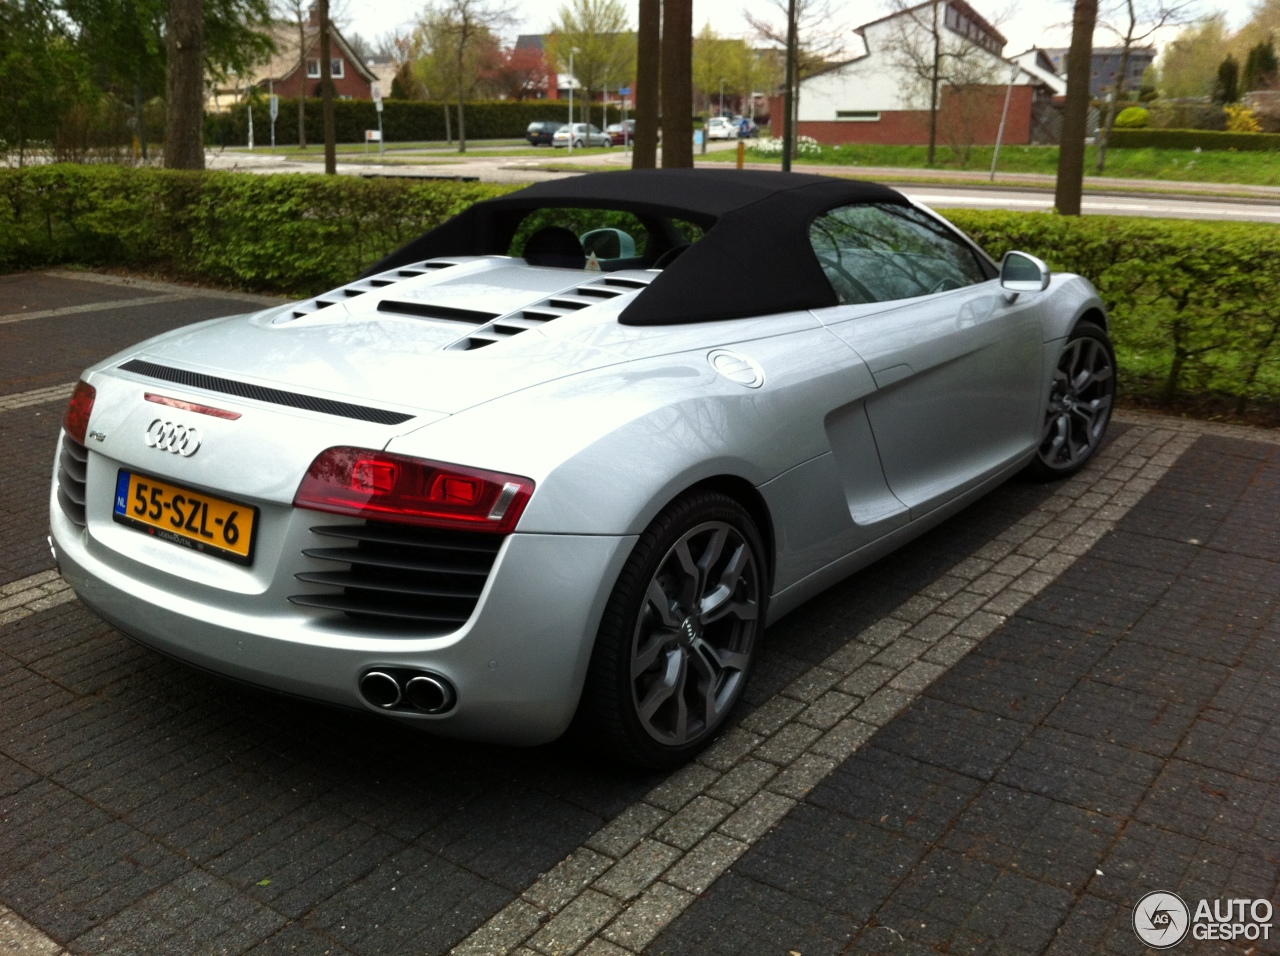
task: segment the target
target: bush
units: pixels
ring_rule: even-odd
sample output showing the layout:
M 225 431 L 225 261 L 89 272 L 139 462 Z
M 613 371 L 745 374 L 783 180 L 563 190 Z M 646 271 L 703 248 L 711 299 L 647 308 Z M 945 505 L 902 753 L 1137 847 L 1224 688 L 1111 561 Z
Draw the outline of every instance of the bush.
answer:
M 73 263 L 159 269 L 194 280 L 281 293 L 311 294 L 347 282 L 379 258 L 476 201 L 505 193 L 512 187 L 464 183 L 363 179 L 302 174 L 263 176 L 223 172 L 197 173 L 132 168 L 51 165 L 0 170 L 0 271 Z M 1280 228 L 1269 224 L 1167 220 L 956 210 L 948 215 L 998 258 L 1013 248 L 1041 256 L 1053 269 L 1080 273 L 1094 282 L 1109 310 L 1126 393 L 1166 400 L 1181 396 L 1224 396 L 1280 402 L 1280 310 L 1274 305 L 1274 290 L 1280 286 Z
M 1150 121 L 1150 112 L 1143 107 L 1131 106 L 1121 111 L 1116 118 L 1113 125 L 1113 129 L 1139 129 L 1147 127 Z
M 1164 401 L 1185 395 L 1237 397 L 1239 411 L 1247 398 L 1280 401 L 1280 311 L 1275 307 L 1274 290 L 1280 282 L 1280 229 L 1271 224 L 1107 217 L 1062 217 L 1051 214 L 952 210 L 947 214 L 997 258 L 1015 248 L 1043 257 L 1054 270 L 1077 272 L 1093 281 L 1107 305 L 1126 392 Z
M 1117 128 L 1112 131 L 1108 144 L 1113 148 L 1155 148 L 1189 150 L 1196 149 L 1211 150 L 1274 151 L 1280 148 L 1280 134 L 1178 129 L 1123 129 Z
M 552 120 L 566 122 L 568 117 L 568 101 L 550 100 L 468 102 L 465 107 L 467 139 L 522 138 L 531 122 Z M 444 104 L 439 102 L 384 99 L 383 128 L 386 143 L 445 140 Z M 336 142 L 359 143 L 364 141 L 365 131 L 379 129 L 376 108 L 371 100 L 334 100 Z M 205 141 L 210 146 L 243 145 L 247 144 L 247 105 L 242 103 L 227 112 L 205 115 Z M 276 128 L 276 145 L 297 145 L 297 99 L 281 99 Z M 304 103 L 308 144 L 323 144 L 322 100 L 309 98 Z M 255 144 L 270 144 L 270 121 L 266 99 L 254 102 Z M 604 127 L 601 104 L 592 104 L 592 123 L 600 128 Z M 456 104 L 450 104 L 450 132 L 455 138 L 458 132 Z M 621 115 L 618 108 L 610 106 L 608 123 L 619 122 Z M 582 104 L 575 101 L 575 121 L 582 122 Z
M 54 165 L 0 170 L 0 271 L 68 263 L 154 268 L 192 280 L 281 293 L 311 294 L 350 280 L 377 259 L 477 201 L 509 191 L 510 187 L 463 183 L 293 175 L 258 176 L 219 172 L 198 173 L 105 166 Z

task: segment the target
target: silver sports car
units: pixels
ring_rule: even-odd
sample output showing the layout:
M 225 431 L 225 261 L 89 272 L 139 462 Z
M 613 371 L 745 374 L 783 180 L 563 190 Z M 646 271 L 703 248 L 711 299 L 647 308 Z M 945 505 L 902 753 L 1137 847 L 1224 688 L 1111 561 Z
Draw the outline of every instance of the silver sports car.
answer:
M 51 498 L 52 541 L 61 570 L 85 604 L 140 642 L 202 668 L 270 689 L 383 713 L 444 734 L 531 745 L 557 738 L 575 721 L 623 759 L 652 766 L 676 764 L 710 741 L 742 693 L 768 623 L 1022 471 L 1044 480 L 1074 473 L 1101 444 L 1116 384 L 1105 309 L 1090 282 L 1013 252 L 999 265 L 941 217 L 883 186 L 806 175 L 733 171 L 610 172 L 543 184 L 473 206 L 340 288 L 298 303 L 196 324 L 146 341 L 87 370 L 71 399 L 58 449 Z

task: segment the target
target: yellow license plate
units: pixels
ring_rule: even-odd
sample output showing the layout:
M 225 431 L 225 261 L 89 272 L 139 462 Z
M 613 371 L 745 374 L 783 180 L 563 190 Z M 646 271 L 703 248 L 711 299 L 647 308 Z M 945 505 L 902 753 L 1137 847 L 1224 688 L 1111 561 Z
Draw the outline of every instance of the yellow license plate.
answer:
M 257 515 L 256 507 L 237 503 L 121 469 L 118 476 L 113 512 L 115 520 L 166 541 L 245 565 L 252 561 Z

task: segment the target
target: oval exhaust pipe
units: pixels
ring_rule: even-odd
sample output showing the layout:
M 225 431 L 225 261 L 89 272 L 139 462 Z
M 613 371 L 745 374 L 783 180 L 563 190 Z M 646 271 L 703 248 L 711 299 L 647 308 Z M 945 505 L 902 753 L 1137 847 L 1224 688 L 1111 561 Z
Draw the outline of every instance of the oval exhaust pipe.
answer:
M 360 680 L 359 687 L 362 695 L 368 703 L 382 709 L 390 709 L 400 702 L 402 698 L 401 688 L 397 680 L 389 674 L 377 670 L 366 673 Z
M 423 675 L 412 677 L 405 686 L 405 699 L 417 709 L 425 713 L 439 713 L 450 709 L 455 701 L 455 695 L 451 686 L 445 681 L 432 675 Z

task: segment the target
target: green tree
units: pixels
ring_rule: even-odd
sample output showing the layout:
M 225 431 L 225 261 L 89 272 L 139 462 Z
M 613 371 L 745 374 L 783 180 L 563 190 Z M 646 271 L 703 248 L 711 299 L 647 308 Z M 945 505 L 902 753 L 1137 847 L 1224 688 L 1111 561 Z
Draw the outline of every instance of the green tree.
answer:
M 1241 92 L 1272 88 L 1275 84 L 1280 66 L 1277 62 L 1273 39 L 1269 34 L 1266 39 L 1256 44 L 1249 49 L 1241 79 L 1240 88 Z
M 466 151 L 465 102 L 472 97 L 477 85 L 494 64 L 501 51 L 496 31 L 510 22 L 513 17 L 507 8 L 490 5 L 478 0 L 438 0 L 427 7 L 415 31 L 415 43 L 422 54 L 415 63 L 414 74 L 433 96 L 446 100 L 452 96 L 457 108 L 459 153 Z M 449 110 L 445 106 L 446 130 L 448 130 Z
M 62 117 L 91 92 L 88 81 L 88 65 L 67 33 L 52 0 L 0 0 L 0 154 L 16 151 L 18 165 L 22 166 L 33 143 L 47 143 L 53 140 Z
M 582 94 L 583 122 L 591 123 L 591 95 L 607 88 L 617 88 L 634 79 L 636 63 L 636 34 L 630 30 L 626 9 L 620 0 L 572 0 L 560 8 L 557 19 L 551 26 L 550 55 L 569 74 L 570 50 L 573 54 L 573 75 Z
M 1209 96 L 1214 92 L 1218 69 L 1229 50 L 1224 14 L 1216 14 L 1184 29 L 1166 46 L 1160 64 L 1160 88 L 1165 96 L 1176 98 Z
M 1233 56 L 1228 55 L 1221 63 L 1218 68 L 1213 95 L 1213 101 L 1220 104 L 1235 103 L 1239 98 L 1239 67 Z
M 694 40 L 692 55 L 693 86 L 717 112 L 720 107 L 718 97 L 722 88 L 728 96 L 749 97 L 762 73 L 759 59 L 744 39 L 719 37 L 708 23 Z

